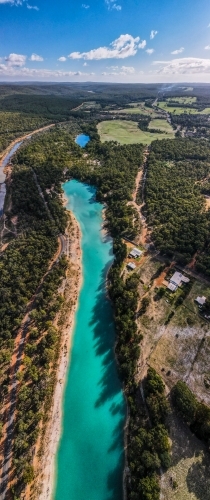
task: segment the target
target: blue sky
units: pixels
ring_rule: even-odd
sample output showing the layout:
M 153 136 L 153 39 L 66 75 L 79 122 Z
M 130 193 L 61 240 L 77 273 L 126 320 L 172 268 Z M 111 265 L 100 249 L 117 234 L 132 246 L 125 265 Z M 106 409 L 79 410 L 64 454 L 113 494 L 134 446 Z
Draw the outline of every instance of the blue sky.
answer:
M 83 0 L 42 0 L 0 0 L 0 81 L 7 81 L 76 81 L 133 82 L 210 82 L 210 0 Z

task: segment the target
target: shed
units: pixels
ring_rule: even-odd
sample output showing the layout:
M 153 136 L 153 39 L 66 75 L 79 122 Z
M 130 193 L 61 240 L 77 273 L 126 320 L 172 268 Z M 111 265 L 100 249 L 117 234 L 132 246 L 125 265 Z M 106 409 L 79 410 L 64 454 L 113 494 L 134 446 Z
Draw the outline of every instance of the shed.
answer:
M 195 303 L 196 301 L 199 305 L 203 306 L 204 305 L 206 301 L 206 297 L 203 296 L 201 297 L 198 296 L 195 300 Z
M 168 284 L 168 289 L 173 292 L 176 291 L 177 287 L 177 285 L 176 285 L 171 282 Z
M 130 270 L 134 270 L 136 267 L 137 266 L 133 263 L 131 262 L 127 264 L 127 268 L 132 269 Z
M 135 258 L 137 258 L 141 256 L 143 252 L 136 248 L 133 248 L 130 253 L 129 256 Z

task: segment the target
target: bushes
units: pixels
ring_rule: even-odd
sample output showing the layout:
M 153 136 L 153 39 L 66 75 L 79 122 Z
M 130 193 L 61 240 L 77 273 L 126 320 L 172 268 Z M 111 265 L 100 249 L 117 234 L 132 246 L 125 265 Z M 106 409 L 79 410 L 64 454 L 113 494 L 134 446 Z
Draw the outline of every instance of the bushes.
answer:
M 176 408 L 179 412 L 192 431 L 196 434 L 196 436 L 208 443 L 210 439 L 210 408 L 204 404 L 197 401 L 196 397 L 188 387 L 185 382 L 180 381 L 173 387 L 173 401 Z
M 129 397 L 129 402 L 135 400 L 136 405 L 130 403 L 131 412 L 129 429 L 130 429 L 128 452 L 128 462 L 131 473 L 131 481 L 128 485 L 128 496 L 129 500 L 135 499 L 155 499 L 159 500 L 160 489 L 159 484 L 159 473 L 160 467 L 168 468 L 170 465 L 170 448 L 167 429 L 165 425 L 165 421 L 169 411 L 169 406 L 165 394 L 165 387 L 161 379 L 154 369 L 149 368 L 145 382 L 145 389 L 146 403 L 149 414 L 149 419 L 142 400 L 140 403 L 138 392 L 133 398 Z

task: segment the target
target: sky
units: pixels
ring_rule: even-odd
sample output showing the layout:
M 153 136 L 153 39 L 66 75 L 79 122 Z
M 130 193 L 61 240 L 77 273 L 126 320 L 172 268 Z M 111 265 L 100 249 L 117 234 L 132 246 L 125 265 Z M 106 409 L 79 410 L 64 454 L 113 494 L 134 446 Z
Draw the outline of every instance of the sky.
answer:
M 210 0 L 83 0 L 52 0 L 0 0 L 0 81 L 31 81 L 84 82 L 88 81 L 101 82 L 142 83 L 210 82 Z

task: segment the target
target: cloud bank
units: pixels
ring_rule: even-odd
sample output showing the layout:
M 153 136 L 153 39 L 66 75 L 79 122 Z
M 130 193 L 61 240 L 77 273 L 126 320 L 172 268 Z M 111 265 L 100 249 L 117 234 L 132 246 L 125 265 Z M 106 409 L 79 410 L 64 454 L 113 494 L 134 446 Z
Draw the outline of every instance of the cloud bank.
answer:
M 196 58 L 191 57 L 187 58 L 183 58 L 175 59 L 168 61 L 154 61 L 152 65 L 161 66 L 157 73 L 164 75 L 174 75 L 178 74 L 183 75 L 193 74 L 210 73 L 210 59 Z
M 138 45 L 140 41 L 140 37 L 135 38 L 129 34 L 125 34 L 120 36 L 120 37 L 111 43 L 109 47 L 99 47 L 98 49 L 94 49 L 87 52 L 74 52 L 70 53 L 68 57 L 71 59 L 100 60 L 103 59 L 112 59 L 110 58 L 123 59 L 132 56 L 136 54 L 138 49 Z

